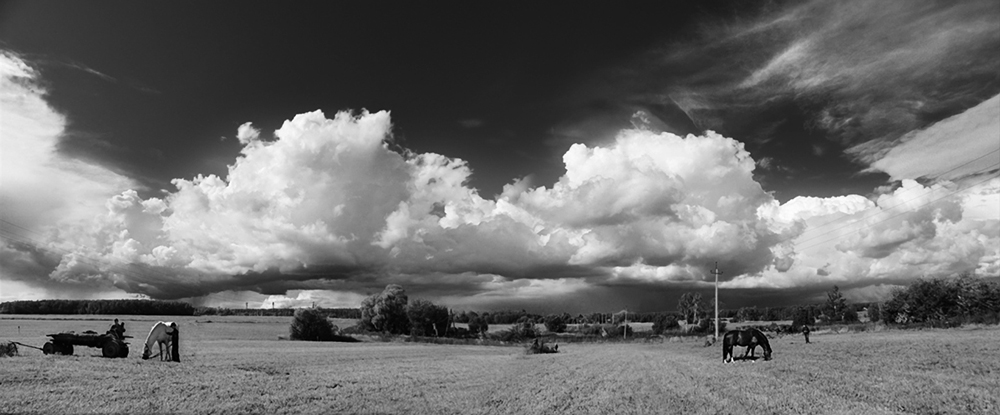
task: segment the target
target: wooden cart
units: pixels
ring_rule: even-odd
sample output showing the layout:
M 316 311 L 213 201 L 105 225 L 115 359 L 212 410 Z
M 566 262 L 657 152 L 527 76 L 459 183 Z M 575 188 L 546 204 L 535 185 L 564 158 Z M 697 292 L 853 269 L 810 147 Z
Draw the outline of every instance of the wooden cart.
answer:
M 84 346 L 102 349 L 103 356 L 109 358 L 123 358 L 127 357 L 129 352 L 128 345 L 123 339 L 132 337 L 123 335 L 122 339 L 113 333 L 99 334 L 92 331 L 81 333 L 67 332 L 47 335 L 53 339 L 43 345 L 42 350 L 44 354 L 55 354 L 72 355 L 74 350 L 73 346 Z

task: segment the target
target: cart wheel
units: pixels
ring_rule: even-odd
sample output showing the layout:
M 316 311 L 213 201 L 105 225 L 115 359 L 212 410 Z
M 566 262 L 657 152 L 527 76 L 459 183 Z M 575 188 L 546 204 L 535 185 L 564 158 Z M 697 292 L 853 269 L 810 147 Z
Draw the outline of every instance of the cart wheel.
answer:
M 62 344 L 62 349 L 61 353 L 64 355 L 73 355 L 74 350 L 73 345 L 69 344 L 64 344 L 63 346 Z
M 45 355 L 54 354 L 55 352 L 55 345 L 51 342 L 46 342 L 43 346 L 42 350 Z
M 120 350 L 119 357 L 123 358 L 127 358 L 127 357 L 129 353 L 129 349 L 127 345 L 123 343 L 121 346 Z
M 103 356 L 107 358 L 113 358 L 119 356 L 120 348 L 117 342 L 113 341 L 108 341 L 103 345 L 102 350 Z

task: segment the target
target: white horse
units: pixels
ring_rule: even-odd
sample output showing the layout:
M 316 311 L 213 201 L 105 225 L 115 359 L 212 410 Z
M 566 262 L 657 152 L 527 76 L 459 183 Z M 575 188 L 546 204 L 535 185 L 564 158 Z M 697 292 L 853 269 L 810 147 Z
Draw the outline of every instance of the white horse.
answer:
M 150 358 L 151 350 L 155 342 L 159 347 L 159 355 L 161 361 L 170 360 L 171 354 L 171 343 L 172 335 L 176 329 L 176 323 L 172 322 L 165 322 L 159 321 L 151 329 L 146 339 L 142 359 L 145 360 Z M 166 346 L 166 353 L 164 353 L 164 346 Z

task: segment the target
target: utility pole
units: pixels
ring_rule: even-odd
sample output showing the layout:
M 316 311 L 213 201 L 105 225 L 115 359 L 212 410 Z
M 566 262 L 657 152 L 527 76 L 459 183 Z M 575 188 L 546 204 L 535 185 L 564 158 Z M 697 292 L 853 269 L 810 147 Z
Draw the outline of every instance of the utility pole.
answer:
M 628 311 L 626 306 L 625 311 L 625 318 L 624 316 L 625 325 L 623 331 L 623 340 L 627 339 L 628 321 Z
M 715 269 L 710 272 L 715 275 L 715 335 L 714 340 L 717 341 L 719 336 L 719 320 L 718 297 L 718 276 L 723 273 L 718 268 L 717 261 L 715 264 Z

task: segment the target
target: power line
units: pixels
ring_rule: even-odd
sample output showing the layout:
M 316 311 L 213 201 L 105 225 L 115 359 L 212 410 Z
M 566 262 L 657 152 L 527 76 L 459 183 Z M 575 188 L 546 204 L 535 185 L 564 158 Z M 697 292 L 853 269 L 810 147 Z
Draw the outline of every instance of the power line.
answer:
M 1000 148 L 998 148 L 969 161 L 953 168 L 942 173 L 936 175 L 937 177 L 941 177 L 958 169 L 995 153 L 1000 152 Z M 981 172 L 971 173 L 972 174 L 978 174 Z
M 832 238 L 823 240 L 817 243 L 804 246 L 799 245 L 805 242 L 810 241 L 844 228 L 855 223 L 853 222 L 800 242 L 796 246 L 796 250 L 804 250 L 818 246 L 844 237 L 847 235 L 838 235 Z M 917 208 L 922 207 L 943 199 L 973 188 L 978 185 L 994 179 L 992 176 L 965 187 L 951 192 L 922 204 Z M 863 227 L 872 228 L 873 226 L 905 214 L 913 212 L 911 211 L 903 211 L 873 223 L 862 225 Z M 857 221 L 862 221 L 873 217 L 883 212 L 877 212 L 873 214 L 861 218 Z M 893 209 L 902 205 L 902 203 L 893 207 Z
M 874 212 L 858 219 L 861 220 L 872 218 L 880 214 L 885 211 L 893 210 L 903 206 L 910 202 L 925 197 L 934 190 L 929 190 L 919 195 L 905 200 L 904 200 L 893 206 L 889 207 L 882 207 L 882 212 Z M 819 234 L 798 242 L 800 244 L 816 239 L 840 229 L 848 226 L 852 223 L 848 223 L 844 225 Z M 846 215 L 814 227 L 811 229 L 817 229 L 850 219 L 850 215 Z M 996 168 L 1000 167 L 1000 164 L 975 172 L 975 174 L 984 173 Z M 962 190 L 966 190 L 984 182 L 993 179 L 988 177 L 987 179 L 976 183 Z
M 1000 148 L 956 167 L 941 174 L 943 175 L 983 158 L 993 153 L 1000 152 Z M 850 216 L 844 216 L 816 226 L 811 229 L 817 229 L 837 223 L 846 220 Z M 912 198 L 905 200 L 894 206 L 883 209 L 890 210 L 902 206 L 908 202 L 924 197 L 929 191 L 928 192 Z M 999 163 L 969 174 L 970 176 L 985 173 L 997 168 L 1000 167 Z M 814 239 L 823 235 L 821 234 L 800 242 L 805 242 Z M 831 232 L 841 228 L 835 228 L 829 232 Z

